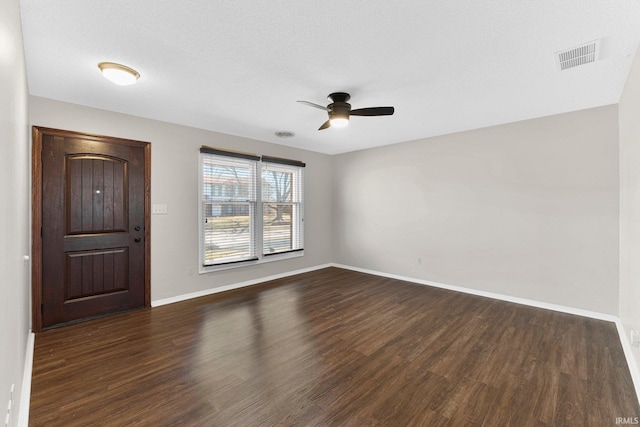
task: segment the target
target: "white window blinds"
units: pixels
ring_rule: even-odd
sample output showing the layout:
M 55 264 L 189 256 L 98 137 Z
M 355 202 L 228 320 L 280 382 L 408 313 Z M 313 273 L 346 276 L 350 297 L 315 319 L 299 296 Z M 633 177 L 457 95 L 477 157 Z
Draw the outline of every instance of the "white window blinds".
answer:
M 202 146 L 200 182 L 201 193 L 200 230 L 200 251 L 201 265 L 206 268 L 253 261 L 265 260 L 268 256 L 302 251 L 304 247 L 304 163 L 298 161 L 223 150 Z
M 262 161 L 262 191 L 263 255 L 267 256 L 286 252 L 299 251 L 303 249 L 303 213 L 304 163 L 263 156 Z
M 257 163 L 258 157 L 242 155 L 203 148 L 201 157 L 202 175 L 202 208 L 201 217 L 204 221 L 202 237 L 203 241 L 203 266 L 231 263 L 257 259 L 256 234 L 257 190 L 256 185 Z

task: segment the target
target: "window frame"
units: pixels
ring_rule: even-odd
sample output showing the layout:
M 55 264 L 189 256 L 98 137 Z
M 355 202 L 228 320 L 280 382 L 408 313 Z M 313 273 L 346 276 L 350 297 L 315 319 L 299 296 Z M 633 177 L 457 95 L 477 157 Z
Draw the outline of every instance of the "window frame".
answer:
M 265 200 L 263 189 L 261 187 L 259 206 L 263 223 L 261 227 L 261 248 L 263 257 L 274 257 L 280 255 L 302 251 L 304 250 L 304 165 L 281 161 L 285 159 L 279 159 L 263 156 L 260 163 L 261 186 L 265 183 L 264 175 L 265 171 L 274 171 L 284 173 L 291 173 L 290 194 L 290 202 Z M 264 210 L 265 206 L 271 204 L 291 205 L 291 249 L 270 253 L 265 253 L 265 239 Z
M 243 153 L 203 146 L 198 156 L 198 234 L 199 274 L 202 274 L 293 258 L 304 256 L 304 170 L 305 164 L 299 161 L 267 156 L 258 156 L 253 154 Z M 255 182 L 256 202 L 250 210 L 250 227 L 256 231 L 249 234 L 255 238 L 253 245 L 255 251 L 254 256 L 250 259 L 217 263 L 205 265 L 205 223 L 206 219 L 204 206 L 205 202 L 204 191 L 205 185 L 205 155 L 219 156 L 222 160 L 226 157 L 236 157 L 253 162 Z M 291 226 L 299 229 L 299 242 L 300 248 L 269 254 L 264 254 L 264 205 L 268 203 L 263 201 L 262 186 L 263 164 L 278 164 L 284 170 L 297 172 L 293 175 L 297 177 L 296 183 L 301 186 L 300 190 L 299 213 L 296 224 Z M 219 193 L 222 197 L 222 188 Z

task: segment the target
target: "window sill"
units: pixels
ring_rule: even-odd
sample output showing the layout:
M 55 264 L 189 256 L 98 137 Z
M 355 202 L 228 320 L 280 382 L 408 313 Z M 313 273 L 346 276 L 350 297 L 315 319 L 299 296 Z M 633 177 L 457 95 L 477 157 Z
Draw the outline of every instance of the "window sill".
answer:
M 199 270 L 199 274 L 204 274 L 221 271 L 257 265 L 304 256 L 304 250 L 291 252 L 275 255 L 264 256 L 260 259 L 234 263 L 230 264 L 215 265 L 209 266 L 200 266 Z

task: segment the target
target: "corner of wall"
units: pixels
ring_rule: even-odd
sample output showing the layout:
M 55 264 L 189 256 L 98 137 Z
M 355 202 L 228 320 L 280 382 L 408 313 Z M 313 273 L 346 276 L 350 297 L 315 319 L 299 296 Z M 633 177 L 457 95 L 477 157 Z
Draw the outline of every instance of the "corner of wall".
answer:
M 640 52 L 637 51 L 618 105 L 619 143 L 619 202 L 620 212 L 619 231 L 620 239 L 619 262 L 619 313 L 620 321 L 618 328 L 637 393 L 640 394 L 640 348 L 632 347 L 630 338 L 632 330 L 640 331 L 640 264 L 634 260 L 640 259 L 640 124 L 638 120 L 640 114 Z
M 0 145 L 4 153 L 0 157 L 0 192 L 4 206 L 0 211 L 0 270 L 2 274 L 0 281 L 0 340 L 3 344 L 2 362 L 0 366 L 0 395 L 1 419 L 9 418 L 9 425 L 14 425 L 19 421 L 21 408 L 30 404 L 25 384 L 25 364 L 29 363 L 30 357 L 27 350 L 30 337 L 30 270 L 27 258 L 30 252 L 30 182 L 29 119 L 28 92 L 19 0 L 0 1 L 0 28 L 2 32 L 2 54 L 0 60 Z

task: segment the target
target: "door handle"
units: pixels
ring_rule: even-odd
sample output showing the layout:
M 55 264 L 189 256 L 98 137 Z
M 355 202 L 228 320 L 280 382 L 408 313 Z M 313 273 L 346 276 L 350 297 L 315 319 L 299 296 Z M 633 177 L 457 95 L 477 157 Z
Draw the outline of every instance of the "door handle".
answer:
M 134 242 L 138 243 L 141 242 L 141 238 L 137 237 L 135 239 L 134 237 Z

